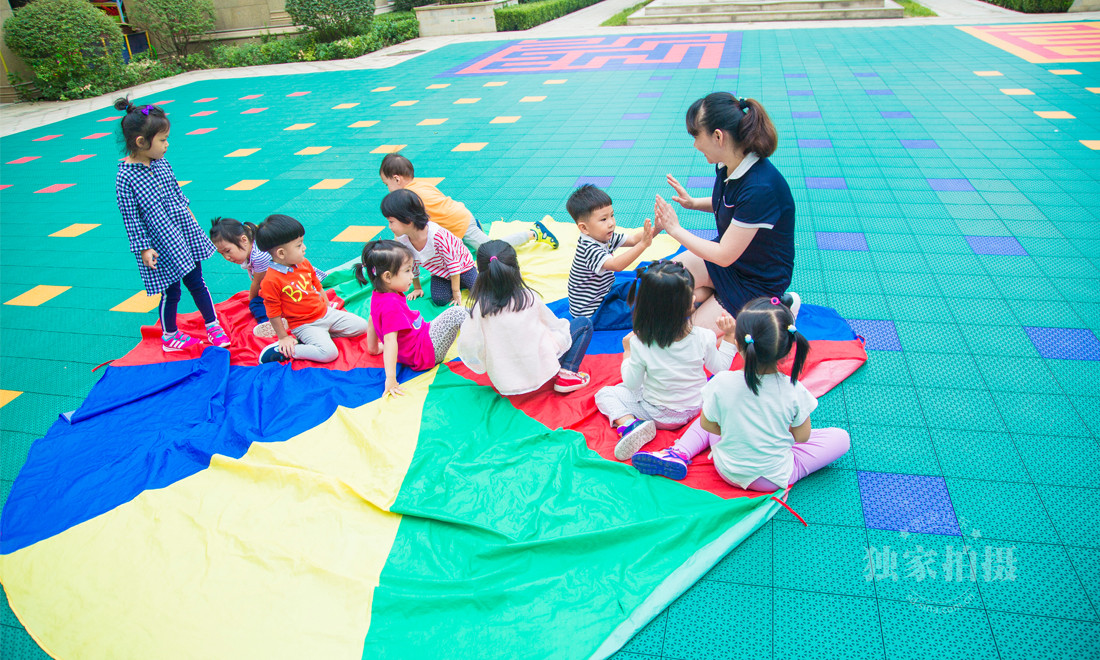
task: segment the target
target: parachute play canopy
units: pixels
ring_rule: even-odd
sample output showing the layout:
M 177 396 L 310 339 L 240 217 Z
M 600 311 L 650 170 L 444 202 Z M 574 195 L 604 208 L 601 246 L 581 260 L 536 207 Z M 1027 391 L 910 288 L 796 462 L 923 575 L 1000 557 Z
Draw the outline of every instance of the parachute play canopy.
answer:
M 423 373 L 401 370 L 407 396 L 382 399 L 384 376 L 379 357 L 366 355 L 362 340 L 337 339 L 342 354 L 337 363 L 252 366 L 262 341 L 253 338 L 243 293 L 218 306 L 235 346 L 166 358 L 154 341 L 158 330 L 107 371 L 80 408 L 63 416 L 33 446 L 0 520 L 0 580 L 20 621 L 46 651 L 58 658 L 286 657 L 353 658 L 584 658 L 608 656 L 782 506 L 771 494 L 750 494 L 721 483 L 707 460 L 696 461 L 685 483 L 640 475 L 629 465 L 610 460 L 614 434 L 592 404 L 593 387 L 563 397 L 548 390 L 507 399 L 454 360 Z M 831 310 L 806 306 L 798 324 L 814 344 L 807 384 L 820 395 L 866 360 L 861 343 Z M 564 297 L 572 225 L 558 224 L 561 251 L 534 244 L 520 251 L 526 276 L 548 301 Z M 597 386 L 617 382 L 623 329 L 601 330 L 584 364 Z M 352 311 L 368 315 L 369 294 L 345 271 L 336 271 L 324 283 Z M 655 243 L 647 259 L 673 252 L 666 239 Z M 670 445 L 676 433 L 662 432 L 651 446 Z M 417 302 L 429 317 L 437 308 Z

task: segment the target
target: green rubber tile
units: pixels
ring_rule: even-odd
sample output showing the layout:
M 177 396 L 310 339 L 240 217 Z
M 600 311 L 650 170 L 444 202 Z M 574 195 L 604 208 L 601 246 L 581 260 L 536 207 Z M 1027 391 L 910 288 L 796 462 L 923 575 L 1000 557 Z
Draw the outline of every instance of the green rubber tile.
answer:
M 1100 448 L 1095 438 L 1070 436 L 1013 434 L 1013 439 L 1018 451 L 1034 482 L 1038 484 L 1069 486 L 1092 485 L 1100 468 Z
M 973 542 L 976 559 L 977 582 L 986 609 L 1038 616 L 1051 616 L 1059 618 L 1096 621 L 1097 615 L 1071 562 L 1065 548 L 1059 545 L 1053 545 L 982 539 Z
M 926 534 L 881 530 L 867 530 L 867 543 L 864 561 L 865 579 L 873 584 L 878 598 L 945 607 L 981 607 L 981 599 L 971 567 L 969 541 L 957 536 Z
M 916 388 L 910 387 L 871 385 L 846 385 L 842 387 L 851 424 L 871 425 L 888 421 L 893 425 L 900 426 L 923 427 L 926 422 L 921 411 Z
M 907 321 L 941 323 L 950 323 L 954 321 L 954 314 L 942 297 L 937 294 L 935 297 L 917 296 L 888 296 L 888 301 L 892 312 L 891 318 L 896 321 Z
M 1044 485 L 1038 488 L 1040 496 L 1062 543 L 1071 546 L 1080 546 L 1100 549 L 1100 489 L 1089 487 L 1069 487 Z
M 772 555 L 774 523 L 769 522 L 756 531 L 736 547 L 712 568 L 702 579 L 768 587 L 772 587 Z
M 986 356 L 976 363 L 989 389 L 993 391 L 1050 394 L 1061 394 L 1061 388 L 1046 366 L 1052 361 L 1036 358 Z
M 955 354 L 968 353 L 966 342 L 963 340 L 962 327 L 951 323 L 933 323 L 906 321 L 897 321 L 895 325 L 902 346 L 908 351 L 928 353 L 951 353 Z
M 988 392 L 980 390 L 970 390 L 939 388 L 917 388 L 921 406 L 929 427 L 934 428 L 962 430 L 985 430 L 1002 431 L 1007 430 L 1001 419 L 991 413 L 995 408 L 993 399 Z M 1007 428 L 1015 428 L 1010 423 Z
M 60 394 L 86 396 L 102 375 L 102 371 L 92 372 L 92 367 L 85 364 L 75 364 L 62 361 L 28 358 L 12 358 L 0 356 L 0 388 L 25 392 L 35 392 L 45 394 Z
M 15 431 L 41 437 L 56 420 L 61 413 L 76 410 L 83 401 L 83 397 L 51 395 L 28 392 L 19 396 L 0 409 L 0 433 Z
M 1003 392 L 993 392 L 992 395 L 996 401 L 996 406 L 1009 429 L 1018 433 L 1038 435 L 1090 436 L 1091 433 L 1073 407 L 1068 397 L 1060 394 L 1046 394 Z
M 13 483 L 12 481 L 0 479 L 0 508 L 4 505 L 11 491 Z
M 776 617 L 774 631 L 774 657 L 825 657 L 839 659 L 885 658 L 875 599 L 831 594 L 775 589 L 773 595 L 775 611 L 782 614 Z
M 42 358 L 43 346 L 48 347 L 49 354 L 52 359 L 95 366 L 105 361 L 118 358 L 131 350 L 137 343 L 136 338 L 105 335 L 75 335 L 46 331 L 35 331 L 15 329 L 5 329 L 2 353 L 6 358 Z
M 872 585 L 866 578 L 866 537 L 863 529 L 818 524 L 805 527 L 800 523 L 775 521 L 774 526 L 774 583 L 776 587 L 867 597 L 874 595 Z M 830 570 L 822 571 L 819 562 L 807 559 L 813 557 L 829 557 Z
M 0 657 L 22 660 L 49 660 L 50 656 L 44 652 L 23 628 L 4 625 L 0 629 Z
M 1019 276 L 1021 272 L 1011 273 L 1005 274 L 991 274 L 997 288 L 1006 299 L 1019 301 L 1032 300 L 1062 301 L 1061 293 L 1055 288 L 1048 278 L 1040 274 L 1029 277 Z
M 21 627 L 21 625 L 13 611 L 11 610 L 5 590 L 4 591 L 1 584 L 0 589 L 3 593 L 3 597 L 0 600 L 0 625 L 15 627 Z
M 822 273 L 825 290 L 831 293 L 870 294 L 876 294 L 880 295 L 884 293 L 880 284 L 878 278 L 862 273 L 839 271 L 826 271 Z
M 771 629 L 772 589 L 761 587 L 704 580 L 689 589 L 668 608 L 663 653 L 665 657 L 687 660 L 709 660 L 720 657 L 771 657 Z M 702 612 L 722 611 L 725 616 L 699 616 Z M 728 608 L 729 603 L 751 604 L 751 607 Z
M 906 352 L 904 354 L 909 367 L 913 382 L 919 387 L 952 387 L 962 389 L 985 389 L 985 383 L 978 368 L 978 364 L 972 356 L 962 354 Z
M 1100 437 L 1100 397 L 1075 396 L 1070 397 L 1071 403 L 1082 419 L 1085 425 L 1088 427 L 1095 437 Z
M 980 610 L 957 607 L 938 607 L 920 603 L 900 602 L 879 599 L 878 603 L 880 620 L 882 625 L 882 637 L 887 657 L 914 660 L 939 660 L 958 657 L 973 660 L 984 659 L 999 660 L 1000 656 L 985 613 Z
M 845 385 L 894 385 L 905 386 L 913 384 L 905 353 L 898 351 L 873 351 L 866 362 L 845 381 Z
M 1070 306 L 1059 300 L 1014 300 L 1008 299 L 1008 303 L 1021 325 L 1040 327 L 1081 327 L 1080 319 Z
M 1000 298 L 995 289 L 985 289 L 984 293 L 991 293 L 997 298 L 976 298 L 950 297 L 945 301 L 956 319 L 968 323 L 976 322 L 985 325 L 1020 326 L 1019 322 L 1012 309 L 1005 300 Z M 963 295 L 963 292 L 952 292 L 952 295 Z M 953 279 L 960 276 L 946 276 L 946 279 Z
M 983 431 L 948 429 L 931 429 L 930 433 L 943 474 L 948 477 L 970 477 L 1015 482 L 1030 482 L 1031 478 L 1025 467 L 1009 434 Z
M 1100 647 L 1100 624 L 1090 621 L 1073 621 L 1042 616 L 1030 616 L 990 611 L 988 615 L 994 638 L 998 643 L 998 648 L 1004 660 L 1032 660 L 1036 658 L 1055 660 L 1078 660 L 1095 656 L 1095 650 Z
M 1047 542 L 1054 536 L 1055 530 L 1045 512 L 1037 490 L 1043 487 L 1029 484 L 947 478 L 946 482 L 954 509 L 963 535 L 992 540 L 1042 543 Z
M 856 471 L 849 469 L 826 468 L 818 471 L 799 481 L 792 490 L 786 503 L 809 524 L 839 525 L 863 528 L 864 520 Z
M 827 301 L 821 302 L 815 300 L 814 303 L 832 306 L 843 318 L 852 319 L 887 319 L 891 317 L 892 309 L 885 295 L 867 294 L 830 293 Z
M 661 657 L 667 623 L 667 612 L 663 611 L 638 632 L 624 645 L 619 653 L 612 657 L 628 660 L 631 656 L 638 657 Z
M 1100 549 L 1072 547 L 1065 547 L 1072 564 L 1094 607 L 1100 607 Z
M 39 438 L 33 434 L 11 431 L 3 431 L 3 437 L 0 443 L 0 479 L 14 481 L 26 461 L 28 453 L 33 442 Z
M 970 354 L 977 356 L 1000 356 L 1039 357 L 1038 353 L 1022 326 L 1003 326 L 989 325 L 963 324 L 958 326 L 960 335 L 965 338 L 966 345 Z
M 930 439 L 928 430 L 923 427 L 907 426 L 877 426 L 854 424 L 849 429 L 852 445 L 852 453 L 856 470 L 867 471 L 940 476 L 941 470 L 937 458 L 935 447 Z

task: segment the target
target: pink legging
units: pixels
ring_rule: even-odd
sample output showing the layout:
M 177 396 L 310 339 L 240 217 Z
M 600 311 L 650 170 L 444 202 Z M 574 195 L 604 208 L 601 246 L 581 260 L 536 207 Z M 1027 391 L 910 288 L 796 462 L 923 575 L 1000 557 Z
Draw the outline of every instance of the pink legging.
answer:
M 790 485 L 827 465 L 845 454 L 850 449 L 850 437 L 847 431 L 837 428 L 811 429 L 810 438 L 804 443 L 795 443 L 792 447 L 794 466 L 790 480 Z M 720 440 L 720 436 L 707 432 L 701 428 L 700 421 L 696 420 L 673 446 L 690 457 L 698 455 Z M 783 487 L 761 477 L 748 486 L 748 490 L 767 492 L 773 492 Z

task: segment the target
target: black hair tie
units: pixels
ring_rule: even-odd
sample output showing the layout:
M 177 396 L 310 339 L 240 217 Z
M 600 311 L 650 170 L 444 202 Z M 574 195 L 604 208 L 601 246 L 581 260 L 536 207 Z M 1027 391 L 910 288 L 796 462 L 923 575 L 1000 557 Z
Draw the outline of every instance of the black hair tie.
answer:
M 747 99 L 743 97 L 738 97 L 738 108 L 744 112 L 747 112 L 750 106 Z

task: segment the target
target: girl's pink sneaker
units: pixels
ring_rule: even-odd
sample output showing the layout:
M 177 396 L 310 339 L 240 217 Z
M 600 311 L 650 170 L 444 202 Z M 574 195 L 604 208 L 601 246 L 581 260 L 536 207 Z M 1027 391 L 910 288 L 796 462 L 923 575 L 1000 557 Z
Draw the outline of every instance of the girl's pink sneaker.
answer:
M 220 324 L 216 324 L 207 327 L 207 335 L 210 344 L 217 347 L 226 348 L 231 345 L 231 341 L 229 337 L 224 331 Z
M 162 335 L 162 350 L 166 353 L 184 351 L 200 344 L 200 340 L 177 330 L 175 333 L 169 336 Z

